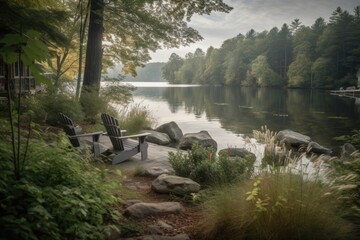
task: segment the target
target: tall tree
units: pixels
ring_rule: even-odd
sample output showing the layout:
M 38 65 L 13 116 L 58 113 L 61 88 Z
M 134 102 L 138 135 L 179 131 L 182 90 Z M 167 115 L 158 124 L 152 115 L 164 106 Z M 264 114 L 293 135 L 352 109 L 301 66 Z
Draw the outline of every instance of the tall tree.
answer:
M 86 52 L 85 68 L 84 75 L 83 88 L 83 92 L 94 92 L 98 93 L 100 88 L 100 82 L 102 66 L 102 57 L 103 53 L 102 44 L 104 28 L 103 27 L 103 17 L 104 9 L 105 5 L 104 0 L 90 0 L 90 10 L 89 25 L 88 38 Z

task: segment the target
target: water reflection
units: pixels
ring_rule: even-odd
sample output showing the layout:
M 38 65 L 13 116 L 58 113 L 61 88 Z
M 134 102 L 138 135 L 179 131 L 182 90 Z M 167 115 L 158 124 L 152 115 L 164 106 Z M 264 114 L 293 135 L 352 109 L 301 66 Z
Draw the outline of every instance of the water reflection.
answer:
M 349 134 L 354 129 L 359 129 L 358 125 L 360 116 L 359 111 L 359 105 L 355 105 L 355 99 L 345 98 L 330 95 L 327 91 L 316 90 L 311 91 L 307 90 L 291 89 L 263 89 L 228 87 L 218 87 L 203 86 L 199 87 L 185 87 L 181 88 L 171 87 L 139 88 L 135 93 L 135 97 L 145 99 L 149 106 L 159 104 L 159 102 L 166 102 L 170 112 L 174 117 L 176 121 L 189 122 L 189 124 L 198 124 L 192 117 L 199 118 L 204 118 L 209 122 L 220 122 L 220 127 L 235 134 L 251 134 L 253 129 L 260 129 L 261 126 L 266 125 L 272 130 L 277 131 L 288 128 L 309 135 L 316 141 L 328 147 L 333 147 L 338 144 L 332 140 L 333 137 L 344 134 Z M 169 115 L 164 109 L 158 109 L 155 114 L 157 115 L 161 124 L 162 114 Z M 202 128 L 207 130 L 205 124 Z

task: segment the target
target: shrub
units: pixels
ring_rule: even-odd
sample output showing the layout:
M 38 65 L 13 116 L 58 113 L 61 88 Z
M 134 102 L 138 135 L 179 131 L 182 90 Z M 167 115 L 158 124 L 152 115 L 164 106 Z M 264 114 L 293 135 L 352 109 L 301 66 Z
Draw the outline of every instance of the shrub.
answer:
M 111 184 L 105 181 L 100 170 L 93 167 L 85 156 L 76 150 L 72 150 L 60 141 L 48 144 L 43 141 L 31 139 L 27 160 L 19 181 L 15 180 L 13 170 L 11 153 L 7 144 L 0 142 L 0 203 L 0 224 L 3 228 L 0 232 L 0 238 L 13 239 L 105 239 L 111 229 L 115 228 L 113 224 L 117 221 L 119 214 L 112 206 L 118 201 L 111 193 Z
M 196 144 L 185 154 L 179 151 L 175 153 L 169 151 L 169 160 L 177 176 L 188 177 L 205 186 L 211 186 L 219 184 L 230 183 L 240 179 L 250 177 L 253 171 L 253 166 L 255 159 L 250 158 L 246 159 L 238 158 L 228 158 L 225 154 L 221 154 L 218 158 L 216 155 L 216 151 L 212 148 L 205 148 Z
M 33 120 L 39 122 L 46 122 L 49 124 L 56 125 L 58 121 L 58 113 L 61 112 L 70 117 L 73 121 L 78 122 L 84 119 L 84 115 L 80 103 L 76 101 L 72 98 L 64 94 L 56 94 L 46 93 L 44 94 L 38 94 L 34 96 L 27 97 L 24 101 L 24 108 L 33 116 Z
M 331 189 L 317 180 L 313 180 L 305 179 L 304 176 L 295 174 L 290 171 L 275 171 L 270 173 L 264 173 L 256 178 L 242 182 L 237 183 L 230 187 L 218 189 L 212 198 L 205 202 L 202 219 L 207 219 L 201 224 L 200 235 L 203 239 L 231 240 L 236 239 L 323 239 L 349 239 L 351 227 L 349 223 L 342 219 L 339 214 L 337 199 L 328 194 Z
M 137 133 L 141 130 L 148 128 L 150 128 L 153 124 L 153 118 L 151 115 L 150 111 L 145 107 L 143 107 L 138 104 L 134 105 L 127 105 L 129 106 L 120 110 L 119 119 L 121 128 L 122 128 L 127 130 L 127 134 L 132 134 Z

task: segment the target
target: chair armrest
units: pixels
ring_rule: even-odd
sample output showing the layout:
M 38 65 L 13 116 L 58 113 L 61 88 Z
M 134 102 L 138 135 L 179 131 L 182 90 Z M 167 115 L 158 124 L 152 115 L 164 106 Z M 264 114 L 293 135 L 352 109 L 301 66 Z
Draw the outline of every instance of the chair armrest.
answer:
M 73 135 L 74 136 L 69 136 L 67 137 L 71 138 L 85 137 L 99 135 L 105 134 L 101 131 L 99 132 L 88 133 Z
M 119 137 L 115 137 L 113 138 L 121 139 L 136 138 L 146 137 L 147 136 L 152 134 L 150 133 L 141 133 L 143 134 L 130 135 Z
M 121 130 L 121 133 L 126 133 L 128 131 L 126 130 Z M 107 132 L 103 132 L 103 136 L 104 135 L 110 136 L 109 135 Z

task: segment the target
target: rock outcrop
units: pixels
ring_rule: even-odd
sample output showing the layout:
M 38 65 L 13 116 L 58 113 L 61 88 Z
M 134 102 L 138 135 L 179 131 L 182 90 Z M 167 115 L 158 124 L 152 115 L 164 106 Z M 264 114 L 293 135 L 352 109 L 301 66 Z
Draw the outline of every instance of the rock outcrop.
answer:
M 213 147 L 216 151 L 217 147 L 217 143 L 210 135 L 207 131 L 201 131 L 198 133 L 188 133 L 182 136 L 181 140 L 180 138 L 179 147 L 180 149 L 185 150 L 191 149 L 194 144 L 198 144 L 204 147 Z
M 251 152 L 244 148 L 226 148 L 219 151 L 219 155 L 221 154 L 225 154 L 230 156 L 228 157 L 237 157 L 249 159 L 254 159 L 255 161 L 256 157 L 255 154 Z
M 312 141 L 312 139 L 308 136 L 299 133 L 288 129 L 286 130 L 279 131 L 276 137 L 280 142 L 285 144 L 288 148 L 296 148 L 296 149 L 302 146 L 305 147 L 307 151 L 312 152 L 318 154 L 323 154 L 330 155 L 332 154 L 332 150 L 322 146 L 316 142 Z
M 157 177 L 163 174 L 170 174 L 170 171 L 168 169 L 160 167 L 152 167 L 145 169 L 145 175 L 151 177 Z
M 165 133 L 160 132 L 152 130 L 147 130 L 143 132 L 151 133 L 151 135 L 146 136 L 145 140 L 148 142 L 154 143 L 156 144 L 165 146 L 170 144 L 171 142 L 171 140 L 169 136 Z
M 152 182 L 152 188 L 155 192 L 160 193 L 172 193 L 178 195 L 185 195 L 198 192 L 200 189 L 200 185 L 194 181 L 188 178 L 186 178 L 175 176 L 164 174 L 162 174 L 156 179 Z
M 139 218 L 156 215 L 172 214 L 176 213 L 180 213 L 185 211 L 184 207 L 178 202 L 162 202 L 160 203 L 136 203 L 128 207 L 125 211 L 125 215 L 131 216 L 132 217 Z
M 183 135 L 183 133 L 182 131 L 176 123 L 172 121 L 172 122 L 167 123 L 162 125 L 155 129 L 155 131 L 167 134 L 173 143 L 174 142 L 179 142 L 179 141 Z
M 351 157 L 349 156 L 357 150 L 353 145 L 349 143 L 345 143 L 341 148 L 341 158 Z

